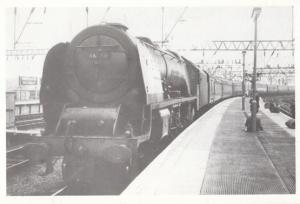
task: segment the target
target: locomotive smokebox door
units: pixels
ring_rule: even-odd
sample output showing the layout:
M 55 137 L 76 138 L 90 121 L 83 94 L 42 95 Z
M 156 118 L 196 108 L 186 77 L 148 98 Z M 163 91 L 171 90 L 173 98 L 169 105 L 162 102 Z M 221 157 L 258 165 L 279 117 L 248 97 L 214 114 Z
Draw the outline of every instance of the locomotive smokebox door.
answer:
M 99 104 L 106 104 L 119 99 L 127 93 L 135 82 L 138 70 L 137 64 L 138 60 L 138 56 L 136 48 L 129 37 L 121 30 L 115 27 L 102 25 L 98 26 L 93 26 L 84 30 L 73 39 L 67 57 L 65 67 L 67 75 L 67 81 L 71 88 L 78 94 L 81 101 Z

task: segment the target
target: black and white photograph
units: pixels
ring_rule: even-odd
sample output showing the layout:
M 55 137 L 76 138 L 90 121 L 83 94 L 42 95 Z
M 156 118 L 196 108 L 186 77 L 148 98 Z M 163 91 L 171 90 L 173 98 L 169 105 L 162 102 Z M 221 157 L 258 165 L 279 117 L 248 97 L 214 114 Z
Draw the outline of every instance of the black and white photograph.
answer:
M 9 5 L 4 8 L 4 72 L 3 107 L 6 111 L 3 145 L 5 150 L 6 179 L 1 182 L 6 197 L 27 197 L 118 196 L 183 196 L 288 195 L 296 199 L 296 157 L 295 146 L 296 100 L 295 96 L 296 84 L 295 63 L 296 55 L 296 4 L 275 5 L 269 4 L 195 6 L 191 5 L 175 6 L 168 5 L 146 6 L 94 6 L 87 4 L 83 6 L 63 6 Z

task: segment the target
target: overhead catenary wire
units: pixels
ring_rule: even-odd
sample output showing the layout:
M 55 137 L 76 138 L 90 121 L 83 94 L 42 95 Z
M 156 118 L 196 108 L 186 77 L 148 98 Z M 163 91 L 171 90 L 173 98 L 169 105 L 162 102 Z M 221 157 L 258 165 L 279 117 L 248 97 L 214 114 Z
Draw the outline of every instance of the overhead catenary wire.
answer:
M 169 37 L 172 33 L 174 29 L 178 23 L 178 21 L 179 23 L 181 19 L 182 21 L 182 18 L 186 11 L 188 7 L 185 7 L 183 11 L 176 21 L 175 22 L 173 26 L 169 32 L 166 36 L 164 41 L 167 41 Z
M 85 8 L 86 14 L 86 25 L 88 28 L 88 23 L 89 11 L 89 7 L 87 7 Z
M 112 7 L 107 7 L 105 11 L 101 20 L 101 23 L 105 22 L 105 19 L 107 15 L 111 8 Z
M 24 24 L 18 37 L 14 43 L 14 48 L 19 41 L 23 33 L 24 32 L 27 25 L 31 17 L 35 10 L 35 7 L 32 7 L 28 16 Z
M 161 35 L 162 33 L 161 40 L 161 45 L 163 48 L 164 38 L 164 7 L 160 8 L 162 9 L 162 32 Z
M 16 42 L 16 23 L 17 13 L 17 9 L 15 6 L 14 11 L 14 36 L 13 47 L 15 50 Z

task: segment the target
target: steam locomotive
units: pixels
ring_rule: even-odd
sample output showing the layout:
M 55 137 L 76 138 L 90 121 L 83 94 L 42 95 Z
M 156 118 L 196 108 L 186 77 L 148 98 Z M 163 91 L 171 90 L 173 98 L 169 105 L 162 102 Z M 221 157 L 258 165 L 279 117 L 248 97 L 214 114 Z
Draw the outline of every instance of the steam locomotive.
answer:
M 166 137 L 171 136 L 172 132 L 187 127 L 193 120 L 200 109 L 219 100 L 229 97 L 241 95 L 242 91 L 241 83 L 235 83 L 212 77 L 206 72 L 196 67 L 192 62 L 172 51 L 160 49 L 147 38 L 143 37 L 135 38 L 128 34 L 126 25 L 110 23 L 106 24 L 88 27 L 82 31 L 69 43 L 61 43 L 54 46 L 48 53 L 45 60 L 41 87 L 40 100 L 43 106 L 46 129 L 45 134 L 39 139 L 48 157 L 63 156 L 62 171 L 64 181 L 69 184 L 79 183 L 90 186 L 94 189 L 98 188 L 96 183 L 105 183 L 105 189 L 109 189 L 109 184 L 113 179 L 120 183 L 126 183 L 135 177 L 138 170 L 139 161 L 145 153 L 143 149 L 147 146 L 155 147 Z M 109 167 L 114 176 L 103 178 L 103 172 Z

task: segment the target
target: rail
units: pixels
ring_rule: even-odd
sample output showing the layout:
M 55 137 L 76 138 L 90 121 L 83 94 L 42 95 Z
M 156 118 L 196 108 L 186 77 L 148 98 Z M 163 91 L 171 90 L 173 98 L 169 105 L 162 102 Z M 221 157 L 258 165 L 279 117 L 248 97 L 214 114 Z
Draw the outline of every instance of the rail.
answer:
M 7 172 L 11 172 L 12 169 L 15 169 L 20 168 L 29 163 L 29 159 L 25 158 L 21 158 L 20 155 L 23 156 L 23 151 L 26 144 L 22 144 L 24 145 L 18 145 L 8 149 L 6 152 L 6 168 Z
M 283 107 L 281 106 L 279 107 L 280 111 L 281 112 L 286 115 L 292 118 L 293 118 L 292 114 L 286 109 Z
M 10 171 L 12 171 L 14 168 L 14 170 L 18 168 L 20 168 L 24 166 L 29 163 L 29 159 L 20 160 L 16 159 L 8 159 L 7 157 L 7 162 L 6 166 L 7 164 L 6 168 L 7 172 Z
M 65 186 L 61 188 L 56 191 L 52 194 L 50 195 L 53 196 L 63 195 L 63 193 L 67 191 L 68 187 L 69 186 Z

